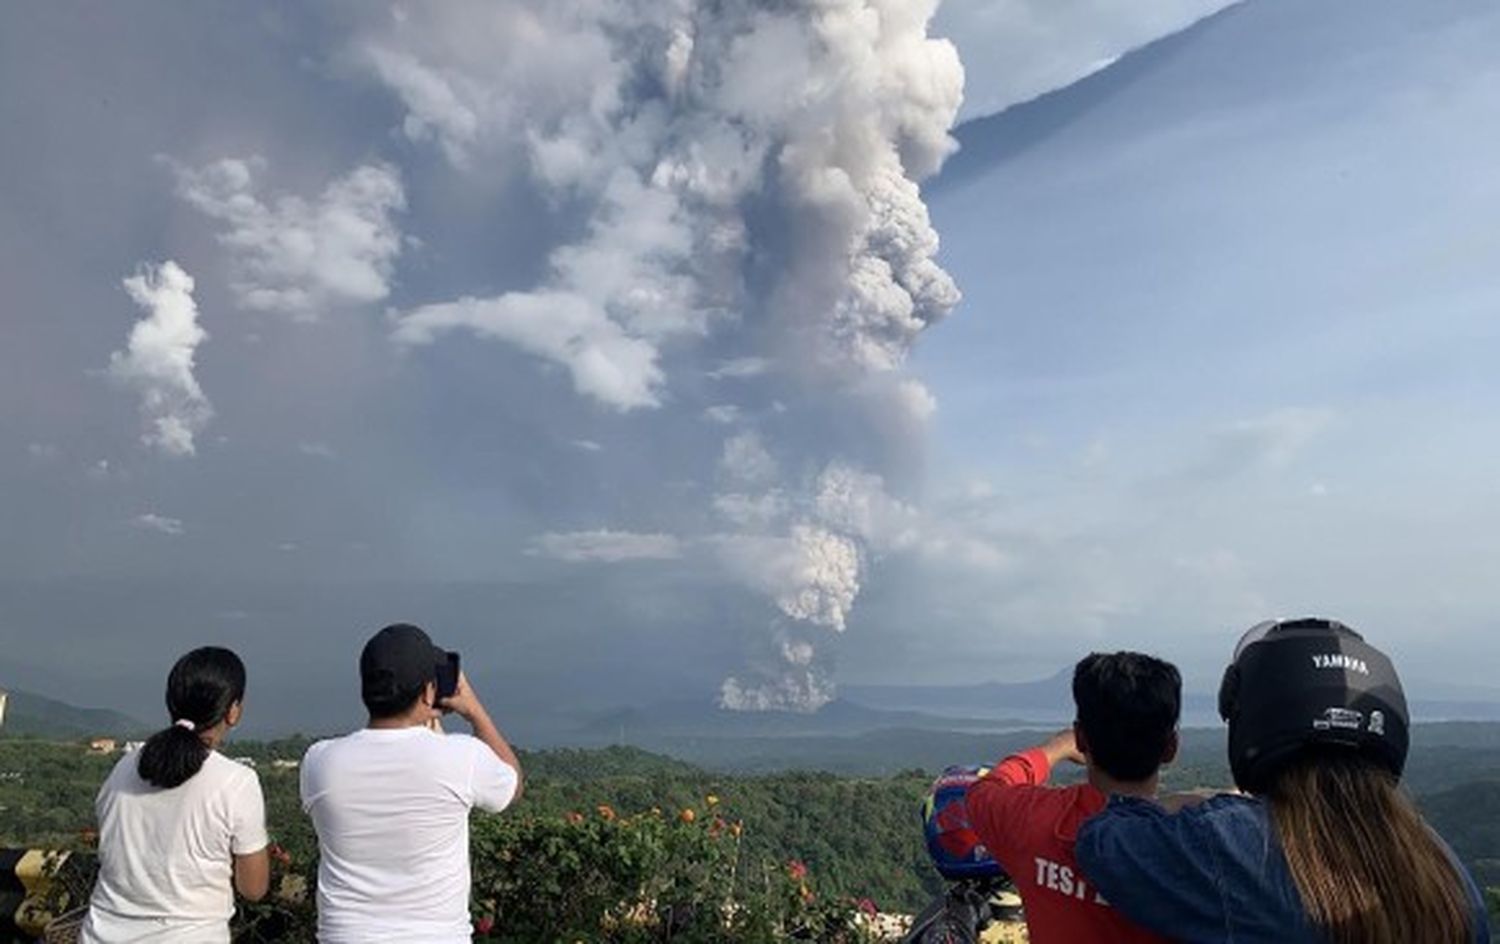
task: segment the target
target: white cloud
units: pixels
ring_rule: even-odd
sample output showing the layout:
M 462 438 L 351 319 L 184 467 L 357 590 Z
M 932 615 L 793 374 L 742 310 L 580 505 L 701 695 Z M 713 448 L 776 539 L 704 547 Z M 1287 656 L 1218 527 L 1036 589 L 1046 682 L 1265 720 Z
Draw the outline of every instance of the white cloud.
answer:
M 311 200 L 288 194 L 267 200 L 257 195 L 256 177 L 265 162 L 256 159 L 223 159 L 196 170 L 173 162 L 179 196 L 226 228 L 219 238 L 232 254 L 233 290 L 239 304 L 247 309 L 285 313 L 301 320 L 315 320 L 331 307 L 378 302 L 388 296 L 394 264 L 402 248 L 401 234 L 392 216 L 406 207 L 400 175 L 390 164 L 366 164 L 331 182 L 318 197 Z
M 639 560 L 670 560 L 680 558 L 682 550 L 682 542 L 672 535 L 657 533 L 642 533 L 601 529 L 599 530 L 542 534 L 534 538 L 528 553 L 572 563 L 597 562 L 614 563 Z
M 723 425 L 730 425 L 736 422 L 742 415 L 742 411 L 738 406 L 731 404 L 719 404 L 710 406 L 704 409 L 703 416 L 707 421 Z
M 137 516 L 130 522 L 137 528 L 151 531 L 170 536 L 180 536 L 185 533 L 184 523 L 179 519 L 148 512 Z
M 763 375 L 771 369 L 772 365 L 768 359 L 761 357 L 743 357 L 730 360 L 707 372 L 707 376 L 713 379 L 744 379 Z
M 27 444 L 26 450 L 28 457 L 39 462 L 50 462 L 60 457 L 60 451 L 56 444 L 36 442 Z
M 603 451 L 604 447 L 599 443 L 595 441 L 586 439 L 574 439 L 571 444 L 577 449 L 588 452 L 598 452 Z
M 720 470 L 727 480 L 739 486 L 761 486 L 768 485 L 776 480 L 780 472 L 778 464 L 766 448 L 759 434 L 753 431 L 745 431 L 725 439 L 720 460 Z
M 573 293 L 516 293 L 485 299 L 467 297 L 451 302 L 423 306 L 401 316 L 393 335 L 397 342 L 413 346 L 431 343 L 439 334 L 460 327 L 481 336 L 505 341 L 524 351 L 565 366 L 577 391 L 621 411 L 660 405 L 658 389 L 663 380 L 656 348 L 647 341 L 630 336 L 596 304 Z
M 337 458 L 337 451 L 326 442 L 300 442 L 297 447 L 299 453 L 306 456 L 329 460 Z
M 467 164 L 468 149 L 474 142 L 480 130 L 480 117 L 464 101 L 443 73 L 425 66 L 410 54 L 381 46 L 367 45 L 358 50 L 357 56 L 387 85 L 397 92 L 408 110 L 402 129 L 412 141 L 437 140 L 451 161 L 457 164 Z
M 153 269 L 148 268 L 122 281 L 127 293 L 147 314 L 132 327 L 126 350 L 112 353 L 109 366 L 110 376 L 138 393 L 147 427 L 141 441 L 169 455 L 184 456 L 195 454 L 194 436 L 210 421 L 214 411 L 193 374 L 196 349 L 208 336 L 198 323 L 198 311 L 193 297 L 194 281 L 176 262 L 168 261 Z

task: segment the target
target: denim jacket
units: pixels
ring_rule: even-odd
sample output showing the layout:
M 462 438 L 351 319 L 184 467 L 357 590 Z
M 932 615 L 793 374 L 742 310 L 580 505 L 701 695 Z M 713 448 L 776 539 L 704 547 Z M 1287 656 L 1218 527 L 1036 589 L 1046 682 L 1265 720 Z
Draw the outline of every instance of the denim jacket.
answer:
M 1322 944 L 1326 940 L 1309 921 L 1261 800 L 1226 794 L 1172 815 L 1148 800 L 1118 796 L 1079 829 L 1075 853 L 1082 870 L 1113 906 L 1141 925 L 1182 941 L 1244 944 Z M 1489 944 L 1488 922 L 1482 896 L 1465 869 L 1454 860 L 1474 909 L 1475 943 Z

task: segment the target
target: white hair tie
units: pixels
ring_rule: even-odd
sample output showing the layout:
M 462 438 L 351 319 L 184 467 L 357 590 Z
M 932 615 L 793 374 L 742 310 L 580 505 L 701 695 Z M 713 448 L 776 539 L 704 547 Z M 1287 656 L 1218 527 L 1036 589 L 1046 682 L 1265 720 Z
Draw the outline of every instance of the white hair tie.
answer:
M 195 723 L 188 719 L 184 718 L 182 719 L 178 719 L 173 722 L 174 725 L 185 729 L 190 732 L 193 732 L 197 729 Z

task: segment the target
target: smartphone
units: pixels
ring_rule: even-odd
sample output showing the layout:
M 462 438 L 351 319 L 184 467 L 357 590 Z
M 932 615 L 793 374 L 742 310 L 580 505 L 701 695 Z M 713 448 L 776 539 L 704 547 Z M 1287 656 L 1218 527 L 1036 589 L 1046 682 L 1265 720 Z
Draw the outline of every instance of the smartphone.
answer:
M 446 653 L 446 659 L 438 663 L 436 670 L 436 696 L 439 701 L 453 696 L 457 692 L 460 672 L 460 653 L 450 651 Z

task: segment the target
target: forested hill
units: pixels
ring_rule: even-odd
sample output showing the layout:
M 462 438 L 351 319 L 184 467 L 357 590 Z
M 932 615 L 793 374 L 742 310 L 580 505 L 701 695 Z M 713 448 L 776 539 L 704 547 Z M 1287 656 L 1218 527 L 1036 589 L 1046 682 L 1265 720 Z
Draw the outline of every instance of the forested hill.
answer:
M 57 738 L 73 738 L 97 736 L 123 737 L 144 734 L 150 729 L 146 723 L 113 710 L 98 708 L 83 708 L 24 691 L 10 690 L 2 731 L 4 735 Z

